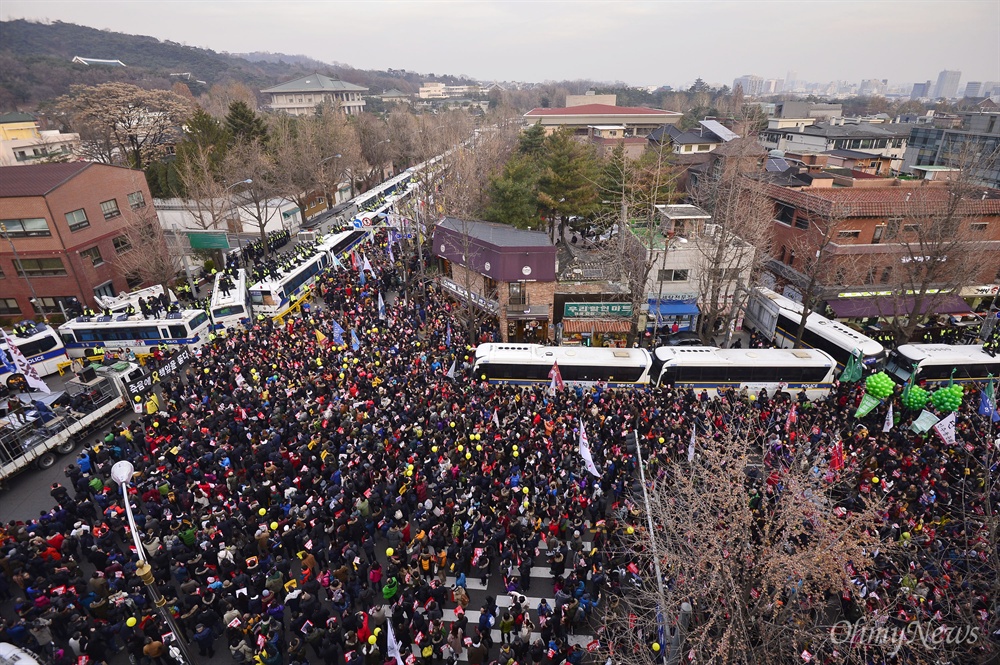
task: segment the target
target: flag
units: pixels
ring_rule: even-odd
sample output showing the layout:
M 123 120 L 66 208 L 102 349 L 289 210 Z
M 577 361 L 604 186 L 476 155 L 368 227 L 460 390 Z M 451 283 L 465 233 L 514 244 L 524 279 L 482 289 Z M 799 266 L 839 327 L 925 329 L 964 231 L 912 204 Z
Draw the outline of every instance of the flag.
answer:
M 786 420 L 785 429 L 786 433 L 790 432 L 797 421 L 797 404 L 793 404 L 790 410 Z
M 857 349 L 853 350 L 849 359 L 843 371 L 840 376 L 840 381 L 845 382 L 853 383 L 859 380 L 862 375 L 862 368 L 857 356 Z
M 594 463 L 584 425 L 582 420 L 580 424 L 579 441 L 579 450 L 580 454 L 583 459 L 588 472 L 597 477 L 602 476 Z
M 338 271 L 343 268 L 342 264 L 338 259 L 336 255 L 337 254 L 331 254 L 332 258 L 333 266 Z
M 855 414 L 855 418 L 862 418 L 872 411 L 874 408 L 880 404 L 880 400 L 866 393 L 865 393 L 859 406 Z
M 386 320 L 386 313 L 384 301 L 380 291 L 378 294 L 378 316 L 380 320 Z
M 393 658 L 396 660 L 397 665 L 404 665 L 404 663 L 401 655 L 400 646 L 395 637 L 392 626 L 392 620 L 386 622 L 387 636 L 386 635 L 387 655 Z
M 493 415 L 492 417 L 492 421 L 496 428 L 499 429 L 500 427 L 500 423 L 498 415 L 498 410 L 494 409 Z
M 327 338 L 321 331 L 317 330 L 315 332 L 317 342 L 321 344 L 322 344 L 327 341 Z
M 357 270 L 358 270 L 359 266 L 356 252 L 352 252 L 350 256 L 351 256 L 351 259 L 352 269 Z
M 889 406 L 884 423 L 882 431 L 885 433 L 890 432 L 894 424 L 894 419 L 893 406 L 890 402 Z
M 550 389 L 554 392 L 557 389 L 563 389 L 565 384 L 564 384 L 557 362 L 554 362 L 549 374 L 551 381 Z
M 695 455 L 696 437 L 696 425 L 693 424 L 687 453 L 688 457 L 688 462 L 692 463 Z
M 450 379 L 455 379 L 456 375 L 456 370 L 457 358 L 452 363 L 450 368 L 448 371 L 446 376 Z
M 367 280 L 365 274 L 366 273 L 362 270 L 359 274 L 359 283 L 362 287 L 366 284 Z
M 334 320 L 332 335 L 333 333 L 334 344 L 341 347 L 344 343 L 344 336 L 345 330 Z
M 445 343 L 446 347 L 450 348 L 452 341 L 452 336 L 451 327 L 450 323 L 448 323 L 446 331 Z
M 997 412 L 993 377 L 990 373 L 986 388 L 980 391 L 980 404 L 978 412 L 981 416 L 989 417 L 995 422 L 1000 421 L 1000 413 Z
M 351 336 L 352 350 L 356 352 L 360 349 L 360 342 L 358 336 L 353 328 L 351 331 Z
M 7 344 L 11 361 L 9 362 L 4 359 L 4 366 L 9 369 L 12 373 L 19 373 L 23 374 L 28 384 L 29 388 L 46 393 L 51 393 L 51 391 L 21 351 L 7 335 L 6 332 L 0 329 Z M 0 356 L 5 355 L 0 351 Z
M 368 271 L 374 274 L 373 268 L 366 255 L 363 255 L 363 260 L 362 271 Z
M 840 470 L 844 465 L 844 458 L 843 441 L 839 439 L 832 449 L 829 467 L 832 470 Z
M 944 442 L 950 446 L 954 446 L 956 442 L 956 435 L 955 430 L 956 420 L 956 416 L 955 412 L 951 412 L 950 414 L 933 425 L 933 429 Z
M 925 432 L 938 422 L 938 418 L 928 410 L 924 409 L 918 417 L 911 425 L 910 429 L 916 433 L 921 434 Z
M 391 242 L 387 244 L 387 252 L 389 257 L 390 263 L 390 264 L 394 265 L 395 264 L 395 260 L 394 255 L 392 250 L 392 246 Z

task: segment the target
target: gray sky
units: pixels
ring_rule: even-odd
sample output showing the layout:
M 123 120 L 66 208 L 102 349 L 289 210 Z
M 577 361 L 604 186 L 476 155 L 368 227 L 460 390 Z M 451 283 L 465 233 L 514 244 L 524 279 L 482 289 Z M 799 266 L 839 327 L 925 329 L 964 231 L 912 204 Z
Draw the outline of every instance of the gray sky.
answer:
M 59 20 L 230 52 L 267 51 L 306 55 L 327 62 L 335 61 L 366 69 L 400 68 L 423 73 L 465 74 L 479 79 L 533 81 L 570 79 L 621 80 L 631 85 L 688 84 L 698 75 L 711 83 L 730 84 L 737 75 L 750 74 L 783 79 L 790 69 L 807 81 L 889 79 L 889 84 L 936 79 L 940 69 L 961 69 L 963 81 L 1000 81 L 1000 3 L 996 0 L 866 0 L 628 1 L 481 0 L 477 2 L 413 0 L 379 1 L 272 0 L 265 2 L 229 0 L 2 0 L 0 17 Z

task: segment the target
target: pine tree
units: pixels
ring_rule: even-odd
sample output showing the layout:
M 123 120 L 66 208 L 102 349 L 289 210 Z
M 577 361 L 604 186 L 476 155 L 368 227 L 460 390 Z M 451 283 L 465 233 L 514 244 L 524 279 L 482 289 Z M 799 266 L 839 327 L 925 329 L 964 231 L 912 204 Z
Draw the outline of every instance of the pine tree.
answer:
M 538 219 L 538 170 L 534 160 L 526 156 L 514 156 L 506 164 L 502 174 L 491 179 L 489 186 L 489 204 L 484 214 L 486 220 L 510 225 L 519 228 L 530 228 Z
M 518 150 L 522 155 L 529 155 L 533 157 L 538 157 L 543 153 L 545 138 L 545 128 L 540 124 L 537 123 L 532 125 L 520 134 Z
M 568 130 L 560 130 L 546 138 L 539 188 L 539 204 L 560 219 L 560 230 L 569 216 L 588 216 L 598 209 L 600 200 L 597 182 L 599 176 L 599 165 L 592 151 L 574 140 Z
M 265 144 L 268 139 L 268 131 L 263 119 L 243 101 L 234 101 L 229 107 L 225 120 L 225 125 L 231 137 L 230 145 L 242 142 L 249 142 L 258 141 Z

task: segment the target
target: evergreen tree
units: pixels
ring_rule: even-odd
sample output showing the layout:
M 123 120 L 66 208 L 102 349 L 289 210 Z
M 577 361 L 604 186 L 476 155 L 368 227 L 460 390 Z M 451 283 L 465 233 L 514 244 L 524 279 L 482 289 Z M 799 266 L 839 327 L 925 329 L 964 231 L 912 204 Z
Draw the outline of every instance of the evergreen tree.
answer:
M 258 141 L 265 144 L 268 139 L 268 131 L 263 119 L 243 101 L 235 101 L 230 104 L 228 113 L 225 118 L 225 126 L 230 135 L 230 145 L 242 142 L 249 142 Z
M 536 157 L 540 156 L 543 152 L 545 139 L 545 129 L 541 124 L 537 123 L 532 125 L 520 134 L 518 150 L 521 154 Z
M 489 221 L 507 224 L 519 228 L 531 228 L 538 220 L 538 169 L 534 160 L 527 156 L 518 156 L 514 155 L 505 165 L 503 173 L 491 179 L 489 186 L 489 204 L 484 213 L 484 217 Z
M 208 113 L 199 108 L 185 127 L 184 138 L 176 147 L 176 163 L 171 165 L 171 169 L 174 173 L 170 180 L 180 186 L 182 179 L 175 175 L 184 171 L 187 164 L 192 163 L 207 166 L 211 178 L 217 178 L 230 143 L 231 135 L 226 126 Z M 183 195 L 183 191 L 175 190 L 176 195 Z
M 546 137 L 539 187 L 539 204 L 560 220 L 560 235 L 569 216 L 589 216 L 598 210 L 600 199 L 597 182 L 600 175 L 599 164 L 592 150 L 574 140 L 570 131 L 560 130 Z

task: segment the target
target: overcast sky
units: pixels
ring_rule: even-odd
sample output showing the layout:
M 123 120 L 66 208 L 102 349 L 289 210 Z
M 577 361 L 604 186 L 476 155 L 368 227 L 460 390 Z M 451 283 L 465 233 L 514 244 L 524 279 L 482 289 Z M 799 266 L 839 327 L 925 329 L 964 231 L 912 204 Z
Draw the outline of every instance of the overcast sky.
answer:
M 571 79 L 620 80 L 633 85 L 687 85 L 699 76 L 711 83 L 729 84 L 742 73 L 784 79 L 790 70 L 806 81 L 889 79 L 889 84 L 936 79 L 940 69 L 961 69 L 963 87 L 966 81 L 1000 81 L 1000 2 L 996 0 L 862 0 L 631 1 L 601 2 L 521 0 L 464 2 L 415 0 L 381 1 L 273 0 L 261 3 L 232 0 L 2 0 L 0 17 L 59 20 L 230 52 L 265 51 L 307 55 L 326 62 L 335 61 L 366 69 L 398 68 L 425 73 L 465 74 L 483 80 L 537 81 Z

